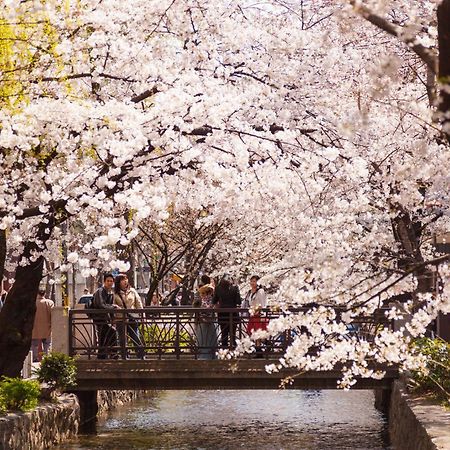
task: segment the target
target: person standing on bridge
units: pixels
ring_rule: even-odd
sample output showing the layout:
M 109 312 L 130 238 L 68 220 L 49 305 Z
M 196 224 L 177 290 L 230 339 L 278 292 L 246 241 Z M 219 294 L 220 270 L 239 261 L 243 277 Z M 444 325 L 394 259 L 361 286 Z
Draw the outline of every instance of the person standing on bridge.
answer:
M 39 347 L 42 346 L 42 351 L 44 355 L 48 354 L 51 343 L 51 315 L 54 304 L 50 299 L 45 298 L 45 289 L 39 289 L 36 301 L 36 311 L 32 333 L 32 352 L 33 362 L 37 362 L 41 360 L 42 355 L 39 351 Z
M 117 355 L 113 351 L 113 347 L 117 346 L 117 333 L 115 328 L 112 324 L 113 318 L 114 320 L 113 314 L 99 313 L 90 313 L 97 330 L 98 340 L 98 359 L 117 358 Z M 106 310 L 112 312 L 120 306 L 113 304 L 113 295 L 114 277 L 110 272 L 103 275 L 103 286 L 98 289 L 93 295 L 91 308 L 94 309 Z
M 198 287 L 197 292 L 194 293 L 193 306 L 197 304 L 201 304 L 202 300 L 201 301 L 200 289 L 202 286 L 209 285 L 214 289 L 214 287 L 211 283 L 211 279 L 208 275 L 204 274 L 203 273 L 197 283 Z
M 250 318 L 247 327 L 247 332 L 250 337 L 254 331 L 261 330 L 267 330 L 267 321 L 266 317 L 263 317 L 261 310 L 267 306 L 267 302 L 266 295 L 263 288 L 257 284 L 260 278 L 258 275 L 253 275 L 250 279 L 250 285 L 251 289 L 248 292 L 245 298 L 246 307 L 250 308 Z M 255 340 L 256 352 L 256 357 L 263 357 L 261 350 L 261 340 Z
M 153 293 L 150 305 L 152 307 L 157 307 L 161 306 L 161 295 L 158 289 L 154 292 Z
M 217 308 L 238 308 L 241 304 L 241 298 L 238 286 L 233 285 L 229 275 L 225 274 L 221 279 L 215 290 L 212 302 Z M 230 311 L 231 312 L 218 312 L 218 319 L 221 335 L 221 342 L 222 348 L 232 347 L 233 349 L 236 345 L 236 332 L 239 319 L 239 313 Z
M 215 355 L 217 347 L 217 329 L 215 319 L 215 314 L 212 312 L 198 312 L 196 316 L 195 333 L 197 341 L 198 351 L 198 359 L 202 360 L 215 359 Z M 200 308 L 213 308 L 212 300 L 214 291 L 214 287 L 210 284 L 205 284 L 198 289 L 200 299 L 193 302 L 193 307 Z
M 266 293 L 265 295 L 264 289 L 260 286 L 258 284 L 260 277 L 254 274 L 250 279 L 250 284 L 251 288 L 246 295 L 244 302 L 251 311 L 250 319 L 247 327 L 247 331 L 250 336 L 253 331 L 262 329 L 265 330 L 267 329 L 267 323 L 265 319 L 261 317 L 261 309 L 265 308 L 267 304 Z
M 127 339 L 129 337 L 136 351 L 137 357 L 143 360 L 145 354 L 144 347 L 141 340 L 139 330 L 139 325 L 132 313 L 124 313 L 117 316 L 117 326 L 122 355 L 122 358 L 126 359 L 127 355 Z M 120 274 L 115 277 L 114 299 L 114 303 L 121 308 L 129 310 L 132 309 L 142 309 L 143 307 L 142 301 L 137 291 L 130 286 L 128 278 L 126 274 Z

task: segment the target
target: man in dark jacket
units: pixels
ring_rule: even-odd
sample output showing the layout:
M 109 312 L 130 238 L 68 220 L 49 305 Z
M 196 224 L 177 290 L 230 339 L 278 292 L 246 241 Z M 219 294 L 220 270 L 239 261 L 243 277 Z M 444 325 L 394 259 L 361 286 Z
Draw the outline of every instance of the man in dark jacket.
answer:
M 116 358 L 112 348 L 116 346 L 118 341 L 117 336 L 117 332 L 115 328 L 112 324 L 113 318 L 113 314 L 99 313 L 90 313 L 97 330 L 98 342 L 98 353 L 97 358 L 99 359 Z M 103 286 L 98 289 L 93 295 L 91 307 L 93 309 L 100 309 L 112 311 L 117 308 L 121 308 L 113 303 L 113 294 L 114 278 L 112 274 L 107 273 L 103 277 Z
M 231 280 L 228 275 L 224 275 L 215 290 L 212 302 L 217 308 L 238 308 L 241 304 L 241 298 L 238 287 L 232 284 Z M 221 344 L 223 348 L 229 347 L 234 348 L 236 345 L 236 332 L 239 319 L 239 313 L 233 312 L 218 312 L 218 321 L 221 331 Z

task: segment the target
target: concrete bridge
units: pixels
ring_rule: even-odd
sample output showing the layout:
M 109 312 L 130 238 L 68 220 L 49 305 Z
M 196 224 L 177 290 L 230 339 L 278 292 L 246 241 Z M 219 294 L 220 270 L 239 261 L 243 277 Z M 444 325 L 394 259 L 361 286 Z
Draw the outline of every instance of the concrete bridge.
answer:
M 295 380 L 291 387 L 295 389 L 336 389 L 340 370 L 300 373 L 294 369 L 285 369 L 278 373 L 269 374 L 265 369 L 268 364 L 277 363 L 295 337 L 305 330 L 289 330 L 263 342 L 256 353 L 243 356 L 236 360 L 219 360 L 214 356 L 219 348 L 233 348 L 235 340 L 248 336 L 248 309 L 223 309 L 217 310 L 183 307 L 158 307 L 139 310 L 119 310 L 113 315 L 103 310 L 71 310 L 68 317 L 69 355 L 77 356 L 78 374 L 78 390 L 117 389 L 277 389 L 281 379 L 292 376 Z M 385 318 L 384 311 L 380 310 L 374 316 L 357 318 L 348 327 L 348 338 L 356 337 L 370 341 L 381 327 L 391 327 L 393 323 Z M 377 366 L 373 368 L 386 371 L 384 379 L 360 379 L 355 386 L 360 389 L 389 389 L 393 379 L 398 376 L 395 368 Z M 260 313 L 260 323 L 265 324 L 283 313 L 265 310 Z
M 294 378 L 294 383 L 285 387 L 293 389 L 337 389 L 337 382 L 343 374 L 338 370 L 328 371 L 314 371 L 302 373 L 294 369 L 285 369 L 280 372 L 270 374 L 264 369 L 267 364 L 279 362 L 275 360 L 251 359 L 231 360 L 220 360 L 205 361 L 199 360 L 160 360 L 142 361 L 138 360 L 116 361 L 111 360 L 103 361 L 91 361 L 81 360 L 77 361 L 78 372 L 77 385 L 76 389 L 81 391 L 100 390 L 104 389 L 111 390 L 133 389 L 148 390 L 176 390 L 195 389 L 210 390 L 219 389 L 223 390 L 234 389 L 280 389 L 281 380 L 290 377 Z M 398 378 L 398 371 L 394 368 L 383 368 L 386 372 L 383 379 L 360 378 L 355 386 L 356 389 L 373 389 L 390 390 L 393 380 Z
M 302 329 L 290 330 L 264 341 L 255 353 L 231 360 L 215 359 L 218 348 L 233 348 L 235 340 L 248 336 L 249 312 L 244 309 L 225 309 L 215 310 L 184 307 L 158 308 L 137 310 L 119 310 L 112 314 L 104 310 L 71 310 L 68 315 L 60 314 L 58 328 L 64 331 L 56 338 L 56 350 L 66 352 L 76 357 L 78 371 L 75 392 L 79 398 L 82 411 L 82 421 L 88 425 L 94 420 L 97 412 L 97 390 L 255 389 L 279 389 L 282 379 L 293 378 L 294 382 L 284 387 L 293 389 L 337 389 L 337 382 L 341 377 L 341 370 L 321 371 L 300 373 L 294 369 L 284 369 L 277 373 L 268 373 L 265 368 L 268 364 L 277 363 L 296 336 L 307 331 Z M 377 365 L 370 368 L 385 371 L 383 379 L 359 378 L 354 388 L 376 390 L 379 408 L 387 409 L 393 382 L 398 376 L 397 368 Z M 394 326 L 386 318 L 382 309 L 371 317 L 357 317 L 348 327 L 347 339 L 355 337 L 370 341 L 381 328 Z M 260 313 L 261 323 L 265 324 L 284 313 L 265 310 Z M 337 321 L 341 311 L 336 310 Z M 308 308 L 299 309 L 307 314 Z

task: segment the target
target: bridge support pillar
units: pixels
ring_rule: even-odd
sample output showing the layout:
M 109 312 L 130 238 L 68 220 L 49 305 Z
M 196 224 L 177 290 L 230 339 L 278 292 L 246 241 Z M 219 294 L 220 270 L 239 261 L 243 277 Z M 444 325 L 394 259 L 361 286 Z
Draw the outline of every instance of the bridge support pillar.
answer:
M 374 390 L 375 398 L 375 408 L 380 411 L 388 417 L 391 400 L 392 389 L 376 389 Z
M 91 391 L 76 391 L 75 393 L 78 397 L 80 408 L 80 424 L 83 431 L 87 432 L 95 429 L 97 418 L 98 406 L 97 397 L 97 393 L 96 389 Z

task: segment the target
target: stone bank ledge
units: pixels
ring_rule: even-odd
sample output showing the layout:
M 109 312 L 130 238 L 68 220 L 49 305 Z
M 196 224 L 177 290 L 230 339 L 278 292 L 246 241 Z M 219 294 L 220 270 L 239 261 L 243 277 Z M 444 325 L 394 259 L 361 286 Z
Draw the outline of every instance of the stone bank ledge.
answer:
M 72 438 L 76 436 L 78 431 L 80 413 L 78 401 L 74 394 L 66 394 L 59 397 L 57 403 L 43 403 L 34 410 L 27 412 L 9 413 L 5 415 L 0 415 L 0 450 L 42 450 Z
M 102 390 L 97 392 L 98 413 L 97 414 L 98 416 L 102 415 L 115 408 L 121 406 L 125 404 L 133 401 L 145 395 L 147 391 L 137 390 L 131 390 L 113 391 Z
M 431 400 L 423 397 L 411 397 L 406 393 L 406 389 L 404 383 L 400 381 L 395 381 L 393 388 L 389 413 L 389 430 L 391 442 L 396 450 L 450 450 L 450 412 Z

